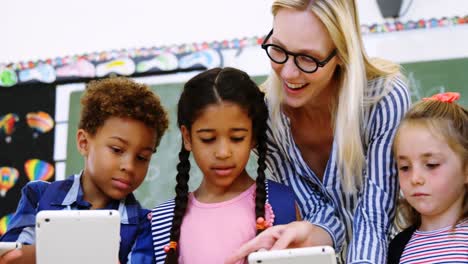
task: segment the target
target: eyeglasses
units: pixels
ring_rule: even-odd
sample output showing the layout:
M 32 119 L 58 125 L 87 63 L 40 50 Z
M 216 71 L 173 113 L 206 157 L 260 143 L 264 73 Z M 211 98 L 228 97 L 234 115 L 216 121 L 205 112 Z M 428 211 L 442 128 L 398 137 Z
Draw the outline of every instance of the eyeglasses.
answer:
M 323 67 L 338 53 L 335 48 L 330 55 L 325 59 L 321 61 L 313 57 L 308 55 L 290 52 L 283 48 L 277 45 L 273 44 L 266 44 L 266 43 L 273 33 L 273 28 L 266 37 L 263 42 L 261 46 L 266 52 L 269 58 L 274 62 L 278 64 L 283 64 L 287 62 L 289 55 L 293 56 L 295 65 L 302 71 L 306 73 L 313 73 L 318 70 L 319 67 Z

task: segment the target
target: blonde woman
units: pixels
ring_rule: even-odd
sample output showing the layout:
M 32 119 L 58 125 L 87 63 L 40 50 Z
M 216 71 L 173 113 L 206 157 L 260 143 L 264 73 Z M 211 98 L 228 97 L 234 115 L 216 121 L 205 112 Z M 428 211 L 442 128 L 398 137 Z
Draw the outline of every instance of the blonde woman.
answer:
M 294 189 L 304 221 L 271 228 L 242 247 L 225 263 L 234 263 L 253 251 L 263 248 L 274 249 L 289 247 L 319 245 L 332 245 L 340 255 L 339 261 L 350 263 L 385 263 L 390 229 L 395 211 L 395 203 L 398 191 L 397 171 L 391 151 L 391 145 L 397 126 L 410 104 L 409 94 L 398 65 L 382 60 L 368 58 L 363 47 L 356 7 L 354 0 L 275 0 L 272 7 L 274 17 L 273 28 L 266 37 L 262 47 L 270 58 L 273 71 L 264 85 L 270 114 L 269 127 L 269 152 L 267 158 L 268 167 L 276 179 Z

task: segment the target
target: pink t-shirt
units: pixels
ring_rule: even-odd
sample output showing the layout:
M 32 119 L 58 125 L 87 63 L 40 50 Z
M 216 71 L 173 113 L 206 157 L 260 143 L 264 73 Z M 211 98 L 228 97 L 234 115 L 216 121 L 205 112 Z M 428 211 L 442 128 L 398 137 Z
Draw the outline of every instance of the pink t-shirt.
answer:
M 202 203 L 196 200 L 192 192 L 189 195 L 189 199 L 186 213 L 181 226 L 181 233 L 179 243 L 180 248 L 179 263 L 191 264 L 224 263 L 225 259 L 246 242 L 255 237 L 256 233 L 255 218 L 255 206 L 254 197 L 256 185 L 254 184 L 238 196 L 228 201 L 217 203 Z

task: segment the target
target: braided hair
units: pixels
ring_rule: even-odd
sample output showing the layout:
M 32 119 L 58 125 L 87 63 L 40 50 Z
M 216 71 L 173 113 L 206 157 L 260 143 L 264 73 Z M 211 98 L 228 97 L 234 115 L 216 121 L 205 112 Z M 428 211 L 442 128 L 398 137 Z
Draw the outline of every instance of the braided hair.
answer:
M 266 143 L 266 135 L 268 111 L 264 101 L 264 95 L 260 90 L 254 81 L 251 80 L 247 73 L 237 69 L 227 67 L 225 68 L 215 68 L 201 73 L 192 78 L 186 83 L 178 103 L 178 111 L 177 115 L 179 127 L 185 126 L 190 131 L 193 123 L 209 105 L 219 104 L 225 101 L 236 104 L 247 111 L 248 115 L 252 121 L 253 129 L 253 137 L 256 143 L 256 147 L 258 154 L 258 165 L 256 183 L 255 208 L 256 220 L 260 217 L 265 217 L 265 204 L 266 200 L 265 171 L 266 165 L 265 161 L 267 148 Z M 176 185 L 175 189 L 176 193 L 174 215 L 170 235 L 170 242 L 177 243 L 180 237 L 180 229 L 187 206 L 188 200 L 188 187 L 190 164 L 189 158 L 190 152 L 186 150 L 182 144 L 179 154 L 179 163 L 177 167 Z M 167 264 L 178 264 L 179 250 L 177 246 L 169 248 L 165 262 Z M 261 233 L 262 229 L 257 229 L 257 234 Z

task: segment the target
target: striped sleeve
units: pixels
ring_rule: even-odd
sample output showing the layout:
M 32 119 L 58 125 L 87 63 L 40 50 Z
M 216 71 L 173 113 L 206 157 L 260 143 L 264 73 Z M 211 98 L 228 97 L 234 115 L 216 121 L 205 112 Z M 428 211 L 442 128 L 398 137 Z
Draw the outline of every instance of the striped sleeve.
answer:
M 345 238 L 345 226 L 339 218 L 331 200 L 324 197 L 324 194 L 321 192 L 316 190 L 311 192 L 310 190 L 308 200 L 306 204 L 302 204 L 301 208 L 309 211 L 303 218 L 313 224 L 320 227 L 328 232 L 331 237 L 333 241 L 333 245 L 336 252 L 340 252 Z M 305 184 L 304 187 L 308 187 Z
M 347 263 L 385 263 L 387 254 L 387 239 L 395 213 L 395 207 L 398 190 L 397 170 L 392 153 L 393 138 L 399 124 L 410 104 L 410 96 L 405 84 L 399 79 L 394 81 L 394 88 L 386 95 L 379 100 L 371 111 L 368 120 L 366 135 L 367 144 L 366 163 L 363 185 L 354 215 L 353 228 L 353 235 L 348 254 Z
M 166 254 L 164 250 L 164 246 L 168 245 L 170 238 L 170 232 L 172 225 L 172 221 L 174 214 L 175 203 L 174 198 L 158 206 L 152 210 L 151 228 L 152 238 L 153 240 L 154 256 L 156 264 L 163 264 L 166 258 Z
M 301 176 L 307 173 L 302 171 L 295 161 L 291 160 L 300 153 L 289 153 L 286 149 L 282 149 L 276 144 L 270 125 L 268 131 L 268 154 L 266 159 L 267 167 L 274 179 L 292 188 L 296 195 L 296 199 L 303 219 L 327 231 L 331 237 L 336 251 L 339 252 L 344 241 L 345 235 L 345 226 L 339 218 L 333 204 L 332 200 L 324 193 L 319 185 L 313 182 L 308 178 Z

